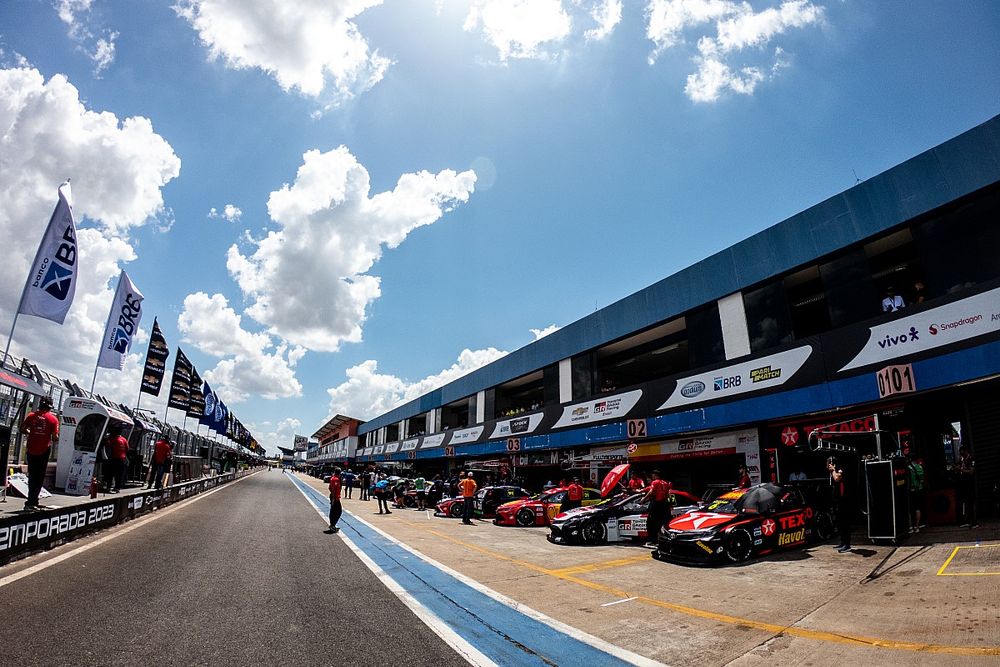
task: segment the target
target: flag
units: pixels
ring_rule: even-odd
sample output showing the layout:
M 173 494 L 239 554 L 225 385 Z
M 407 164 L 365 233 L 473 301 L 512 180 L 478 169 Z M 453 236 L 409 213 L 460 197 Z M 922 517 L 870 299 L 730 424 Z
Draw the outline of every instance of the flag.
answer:
M 203 396 L 203 414 L 199 419 L 199 423 L 207 425 L 211 428 L 214 422 L 214 416 L 216 405 L 216 397 L 206 380 L 203 384 L 202 394 Z
M 189 382 L 189 404 L 186 415 L 200 420 L 204 413 L 205 402 L 204 395 L 201 390 L 203 382 L 196 369 L 192 365 Z
M 175 361 L 168 400 L 168 407 L 178 409 L 186 412 L 189 407 L 190 400 L 189 396 L 190 392 L 190 385 L 192 366 L 180 348 L 178 348 L 177 357 Z
M 97 366 L 112 369 L 121 370 L 124 366 L 125 358 L 131 347 L 133 337 L 141 320 L 143 296 L 123 270 L 120 275 L 116 292 L 105 330 Z
M 62 324 L 75 296 L 78 255 L 75 224 L 72 209 L 72 195 L 68 180 L 58 188 L 59 198 L 35 257 L 18 306 L 18 313 L 37 316 Z
M 166 361 L 169 356 L 169 350 L 155 317 L 154 323 L 148 347 L 140 392 L 141 391 L 158 397 L 165 372 Z

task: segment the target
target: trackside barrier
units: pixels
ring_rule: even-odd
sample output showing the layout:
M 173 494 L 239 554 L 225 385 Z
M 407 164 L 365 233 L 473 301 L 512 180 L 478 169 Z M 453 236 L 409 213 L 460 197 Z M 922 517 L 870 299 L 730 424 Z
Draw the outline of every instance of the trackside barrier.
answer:
M 89 501 L 71 506 L 23 515 L 8 516 L 0 519 L 0 566 L 28 554 L 48 549 L 76 539 L 88 533 L 113 526 L 238 479 L 255 471 L 233 472 L 174 485 L 130 495 Z

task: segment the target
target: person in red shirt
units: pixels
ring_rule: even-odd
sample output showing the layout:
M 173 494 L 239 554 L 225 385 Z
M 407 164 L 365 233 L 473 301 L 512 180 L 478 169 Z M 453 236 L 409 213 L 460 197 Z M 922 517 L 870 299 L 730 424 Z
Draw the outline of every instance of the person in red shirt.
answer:
M 639 475 L 637 474 L 632 476 L 629 480 L 627 488 L 630 492 L 638 492 L 644 490 L 646 486 L 644 479 Z
M 661 478 L 660 470 L 653 470 L 652 475 L 652 480 L 648 491 L 644 497 L 642 502 L 649 502 L 647 522 L 647 544 L 655 545 L 663 524 L 671 514 L 670 499 L 672 488 L 671 483 Z
M 573 478 L 572 483 L 567 487 L 566 494 L 566 498 L 560 506 L 560 512 L 565 512 L 581 506 L 584 493 L 584 489 L 579 482 L 579 478 Z
M 112 427 L 108 429 L 106 443 L 109 467 L 110 467 L 108 485 L 110 493 L 118 493 L 124 485 L 128 447 L 128 443 L 117 428 Z
M 150 468 L 152 475 L 147 483 L 147 489 L 151 488 L 155 485 L 156 490 L 162 488 L 164 475 L 166 474 L 172 454 L 172 445 L 165 437 L 161 436 L 155 443 Z
M 51 398 L 47 396 L 40 398 L 38 409 L 28 414 L 22 422 L 21 431 L 27 434 L 27 444 L 26 451 L 28 471 L 28 482 L 29 492 L 25 505 L 25 509 L 35 509 L 39 507 L 38 499 L 46 471 L 52 443 L 58 441 L 59 433 L 59 419 L 50 412 L 53 404 Z
M 326 532 L 331 534 L 339 532 L 337 524 L 342 514 L 342 507 L 340 499 L 342 483 L 340 476 L 342 471 L 339 467 L 335 467 L 329 481 L 330 507 L 329 522 L 330 526 Z
M 737 488 L 745 489 L 750 487 L 752 482 L 751 478 L 748 473 L 746 466 L 747 465 L 741 464 L 738 470 L 738 477 Z

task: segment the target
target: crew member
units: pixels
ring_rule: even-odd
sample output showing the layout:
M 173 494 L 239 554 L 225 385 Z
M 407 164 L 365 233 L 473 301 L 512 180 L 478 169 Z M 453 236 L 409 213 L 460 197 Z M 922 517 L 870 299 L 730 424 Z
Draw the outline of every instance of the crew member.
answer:
M 567 488 L 565 501 L 561 505 L 560 512 L 565 512 L 581 506 L 584 493 L 583 487 L 579 484 L 579 478 L 574 477 L 571 484 Z
M 59 419 L 51 413 L 52 401 L 50 397 L 44 395 L 39 402 L 38 408 L 26 416 L 21 425 L 21 431 L 27 433 L 27 437 L 28 495 L 25 505 L 25 509 L 37 509 L 39 505 L 38 500 L 44 479 L 49 458 L 52 443 L 58 441 L 59 435 Z
M 663 524 L 671 514 L 670 499 L 672 488 L 671 483 L 663 479 L 660 470 L 653 470 L 652 475 L 652 480 L 646 494 L 641 502 L 649 502 L 647 522 L 647 545 L 656 546 L 658 537 Z
M 459 483 L 459 490 L 463 499 L 463 524 L 472 525 L 471 519 L 472 513 L 473 499 L 477 486 L 472 473 L 470 470 L 466 475 Z
M 154 449 L 151 464 L 151 469 L 152 475 L 147 484 L 147 489 L 151 488 L 155 485 L 156 490 L 162 488 L 164 479 L 172 453 L 172 446 L 169 440 L 165 436 L 161 436 L 154 444 Z
M 330 500 L 329 529 L 325 532 L 330 533 L 335 533 L 339 532 L 337 524 L 342 514 L 342 508 L 340 496 L 342 483 L 340 476 L 341 470 L 339 467 L 335 467 L 329 481 L 329 494 Z
M 640 474 L 633 474 L 630 478 L 627 487 L 628 491 L 635 493 L 644 490 L 646 487 L 645 481 Z
M 745 464 L 740 464 L 738 471 L 738 475 L 737 488 L 743 489 L 750 488 L 752 481 L 749 475 Z
M 851 541 L 852 510 L 850 502 L 849 483 L 843 470 L 835 456 L 831 456 L 827 460 L 826 466 L 829 473 L 837 514 L 837 523 L 840 536 L 840 543 L 837 548 L 838 553 L 847 553 L 852 550 Z

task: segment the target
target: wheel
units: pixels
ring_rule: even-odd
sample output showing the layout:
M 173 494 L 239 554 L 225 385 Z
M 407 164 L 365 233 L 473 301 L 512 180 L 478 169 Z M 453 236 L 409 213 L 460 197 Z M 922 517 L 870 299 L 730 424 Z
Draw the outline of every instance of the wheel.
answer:
M 606 539 L 606 526 L 602 522 L 594 520 L 586 523 L 581 529 L 581 538 L 584 543 L 589 544 L 598 544 L 603 543 Z
M 525 527 L 532 526 L 535 524 L 535 513 L 529 508 L 521 508 L 515 516 L 517 525 Z
M 403 495 L 402 502 L 403 506 L 408 508 L 412 508 L 416 506 L 416 500 L 413 496 Z
M 730 561 L 735 562 L 741 562 L 747 560 L 751 555 L 753 543 L 750 533 L 746 529 L 739 528 L 732 531 L 727 538 L 725 548 L 725 554 Z
M 454 518 L 461 518 L 463 515 L 463 504 L 459 502 L 451 503 L 449 510 L 450 515 Z
M 815 534 L 817 541 L 824 542 L 832 537 L 835 531 L 832 517 L 829 512 L 820 512 L 816 515 L 815 526 Z

